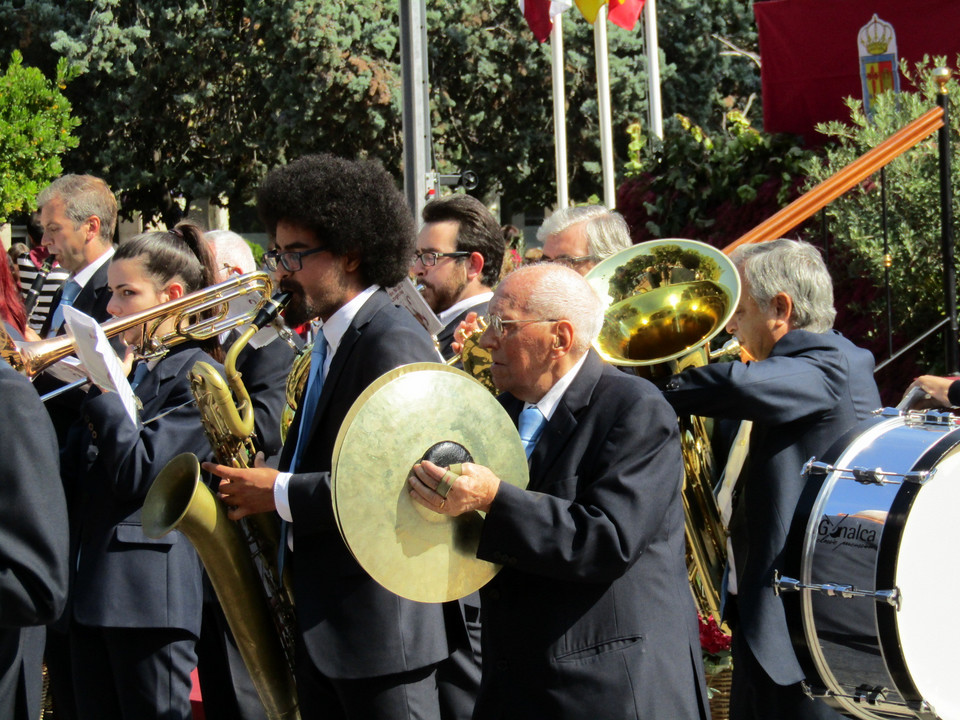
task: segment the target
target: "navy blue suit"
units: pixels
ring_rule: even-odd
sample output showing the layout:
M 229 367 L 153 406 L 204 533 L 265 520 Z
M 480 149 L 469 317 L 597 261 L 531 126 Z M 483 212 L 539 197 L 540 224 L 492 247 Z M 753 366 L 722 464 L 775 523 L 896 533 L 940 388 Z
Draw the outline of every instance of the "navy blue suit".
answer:
M 459 325 L 466 317 L 469 313 L 474 312 L 481 316 L 487 312 L 489 301 L 483 301 L 476 305 L 465 309 L 447 323 L 441 331 L 437 334 L 438 350 L 444 359 L 450 359 L 453 355 L 451 346 L 454 339 L 455 332 Z
M 298 685 L 310 665 L 327 678 L 355 680 L 419 670 L 437 664 L 451 653 L 445 621 L 454 615 L 458 625 L 451 630 L 464 632 L 455 607 L 413 602 L 397 596 L 380 586 L 360 567 L 341 538 L 333 514 L 330 487 L 330 474 L 333 446 L 344 417 L 360 393 L 383 373 L 410 362 L 436 362 L 436 353 L 429 335 L 406 309 L 395 307 L 385 291 L 378 290 L 363 304 L 347 330 L 330 364 L 314 418 L 303 419 L 299 411 L 292 422 L 280 461 L 280 470 L 290 466 L 301 422 L 310 422 L 309 441 L 288 487 L 294 540 L 292 572 L 302 650 L 298 668 Z M 310 708 L 301 702 L 305 717 L 310 716 Z
M 593 350 L 561 399 L 530 457 L 530 481 L 527 491 L 502 483 L 484 522 L 477 556 L 505 566 L 482 590 L 483 679 L 474 717 L 478 720 L 517 718 L 616 720 L 709 717 L 696 614 L 685 567 L 684 520 L 681 495 L 683 469 L 676 416 L 651 383 L 606 365 Z M 507 393 L 500 400 L 515 421 L 524 404 Z
M 4 362 L 0 361 L 0 439 L 4 447 L 0 459 L 0 717 L 15 720 L 34 720 L 40 716 L 41 668 L 44 639 L 44 625 L 56 619 L 63 610 L 67 593 L 68 543 L 66 504 L 60 479 L 55 433 L 31 384 Z
M 185 710 L 189 718 L 189 675 L 196 662 L 193 645 L 201 630 L 201 566 L 193 546 L 177 530 L 157 540 L 145 537 L 141 523 L 141 507 L 152 482 L 170 459 L 183 452 L 193 452 L 201 460 L 210 459 L 211 450 L 203 431 L 199 411 L 193 403 L 187 373 L 200 359 L 223 371 L 204 351 L 189 343 L 173 349 L 146 375 L 135 391 L 142 404 L 137 425 L 131 422 L 116 394 L 91 390 L 81 412 L 87 433 L 77 435 L 90 443 L 76 442 L 69 460 L 64 459 L 66 483 L 77 483 L 80 501 L 73 522 L 75 576 L 72 583 L 69 608 L 72 614 L 71 645 L 78 705 L 88 717 L 136 717 L 128 710 L 139 702 L 150 708 L 154 674 L 170 673 L 170 679 L 157 684 L 152 707 L 163 708 L 172 702 L 171 719 Z M 138 678 L 117 682 L 120 673 L 143 672 Z M 151 668 L 137 667 L 144 654 L 151 660 Z M 92 637 L 101 641 L 102 653 L 93 648 Z M 106 632 L 119 629 L 131 630 L 126 636 Z M 121 711 L 111 706 L 115 692 Z M 179 644 L 171 656 L 165 646 Z
M 783 571 L 785 543 L 804 484 L 800 469 L 813 456 L 819 457 L 845 432 L 882 405 L 873 377 L 874 357 L 832 330 L 821 334 L 795 329 L 776 342 L 767 360 L 747 363 L 731 362 L 690 369 L 671 379 L 663 395 L 681 413 L 754 421 L 748 459 L 730 529 L 737 569 L 739 625 L 750 651 L 773 683 L 784 686 L 800 682 L 804 676 L 792 647 L 781 599 L 774 594 L 771 584 L 775 568 Z

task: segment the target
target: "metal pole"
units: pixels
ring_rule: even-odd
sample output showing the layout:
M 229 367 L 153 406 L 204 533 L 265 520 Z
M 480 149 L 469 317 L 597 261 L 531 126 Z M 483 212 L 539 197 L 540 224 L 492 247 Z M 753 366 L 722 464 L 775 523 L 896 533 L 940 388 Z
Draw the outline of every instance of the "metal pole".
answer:
M 603 185 L 604 204 L 611 210 L 616 207 L 616 199 L 613 160 L 612 127 L 612 118 L 610 97 L 606 26 L 607 16 L 607 8 L 604 4 L 599 10 L 594 24 L 595 44 L 595 60 L 597 75 L 597 85 Z
M 659 139 L 663 140 L 663 128 L 662 107 L 660 87 L 659 52 L 656 12 L 656 0 L 646 0 L 643 10 L 643 16 L 645 39 L 645 46 L 647 58 L 648 94 L 648 104 L 650 132 Z
M 569 206 L 568 174 L 567 163 L 567 143 L 565 125 L 565 96 L 562 12 L 554 17 L 551 38 L 552 83 L 557 192 L 557 208 L 565 208 Z
M 881 216 L 884 252 L 883 260 L 884 266 L 884 281 L 886 297 L 886 315 L 888 338 L 888 356 L 893 355 L 892 293 L 890 275 L 892 264 L 892 256 L 889 249 L 888 224 L 888 213 L 886 189 L 886 177 L 885 166 L 880 169 L 881 197 L 881 206 L 882 212 Z
M 939 68 L 934 71 L 934 77 L 939 86 L 937 101 L 943 112 L 943 127 L 938 131 L 939 151 L 942 252 L 943 256 L 945 311 L 948 322 L 945 341 L 946 349 L 945 353 L 946 371 L 948 375 L 960 375 L 960 362 L 958 362 L 958 333 L 956 283 L 956 272 L 954 252 L 951 171 L 951 158 L 949 106 L 949 99 L 947 93 L 947 84 L 951 76 L 951 70 L 947 68 Z
M 436 194 L 436 183 L 429 178 L 431 169 L 430 146 L 431 129 L 430 125 L 425 12 L 425 0 L 399 0 L 403 112 L 402 116 L 403 138 L 404 190 L 410 209 L 418 220 L 429 193 Z

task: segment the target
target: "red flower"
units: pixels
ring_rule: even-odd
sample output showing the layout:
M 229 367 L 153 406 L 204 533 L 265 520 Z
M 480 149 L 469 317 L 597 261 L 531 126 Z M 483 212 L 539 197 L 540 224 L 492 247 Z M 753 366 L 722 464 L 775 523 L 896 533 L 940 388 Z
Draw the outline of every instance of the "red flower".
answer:
M 712 616 L 706 619 L 701 616 L 699 618 L 699 634 L 701 647 L 705 654 L 716 655 L 730 650 L 731 642 L 731 637 L 725 633 L 723 631 Z

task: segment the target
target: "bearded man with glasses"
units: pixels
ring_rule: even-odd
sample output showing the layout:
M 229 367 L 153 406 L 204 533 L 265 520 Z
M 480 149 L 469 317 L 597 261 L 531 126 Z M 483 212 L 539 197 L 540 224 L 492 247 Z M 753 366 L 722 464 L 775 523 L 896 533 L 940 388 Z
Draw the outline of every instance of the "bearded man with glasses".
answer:
M 437 334 L 438 350 L 446 360 L 453 356 L 451 345 L 460 322 L 471 312 L 483 314 L 499 278 L 503 260 L 505 240 L 499 225 L 491 213 L 479 200 L 467 195 L 456 194 L 429 202 L 421 212 L 424 224 L 419 234 L 411 271 L 422 288 L 423 297 L 445 327 Z
M 384 289 L 401 281 L 407 274 L 415 242 L 413 218 L 392 178 L 379 163 L 350 161 L 328 155 L 307 156 L 269 173 L 258 192 L 258 210 L 277 247 L 266 258 L 267 267 L 274 268 L 281 289 L 293 294 L 286 311 L 286 323 L 295 327 L 318 317 L 323 322 L 314 344 L 310 379 L 280 454 L 280 473 L 257 462 L 255 468 L 239 469 L 207 464 L 203 467 L 221 477 L 220 494 L 233 520 L 256 512 L 276 512 L 287 523 L 293 583 L 298 625 L 296 679 L 302 718 L 370 720 L 413 717 L 440 720 L 436 667 L 467 638 L 457 607 L 407 601 L 382 588 L 359 566 L 342 539 L 333 514 L 330 481 L 333 447 L 345 415 L 363 390 L 384 373 L 406 363 L 436 361 L 432 340 L 410 312 L 394 305 Z
M 408 479 L 412 499 L 431 511 L 452 516 L 479 511 L 486 513 L 476 557 L 505 567 L 481 590 L 483 675 L 473 720 L 583 720 L 693 719 L 709 717 L 696 616 L 684 559 L 683 468 L 676 415 L 652 383 L 607 366 L 591 346 L 602 324 L 602 304 L 588 284 L 574 270 L 554 264 L 535 264 L 510 273 L 498 286 L 490 303 L 488 326 L 479 343 L 491 352 L 493 377 L 504 407 L 516 423 L 527 452 L 530 474 L 526 490 L 502 482 L 485 466 L 464 462 L 459 475 L 426 461 L 416 465 Z

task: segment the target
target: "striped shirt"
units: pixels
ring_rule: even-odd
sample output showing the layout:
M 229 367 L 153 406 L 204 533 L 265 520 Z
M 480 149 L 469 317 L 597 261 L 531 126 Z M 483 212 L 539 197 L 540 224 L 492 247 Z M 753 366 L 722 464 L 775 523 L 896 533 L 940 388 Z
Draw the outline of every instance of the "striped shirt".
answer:
M 45 279 L 41 289 L 35 308 L 28 321 L 29 326 L 38 332 L 41 328 L 50 310 L 52 299 L 69 276 L 69 272 L 56 264 Z M 16 259 L 20 275 L 21 293 L 25 300 L 35 278 L 39 275 L 39 270 L 27 253 Z

